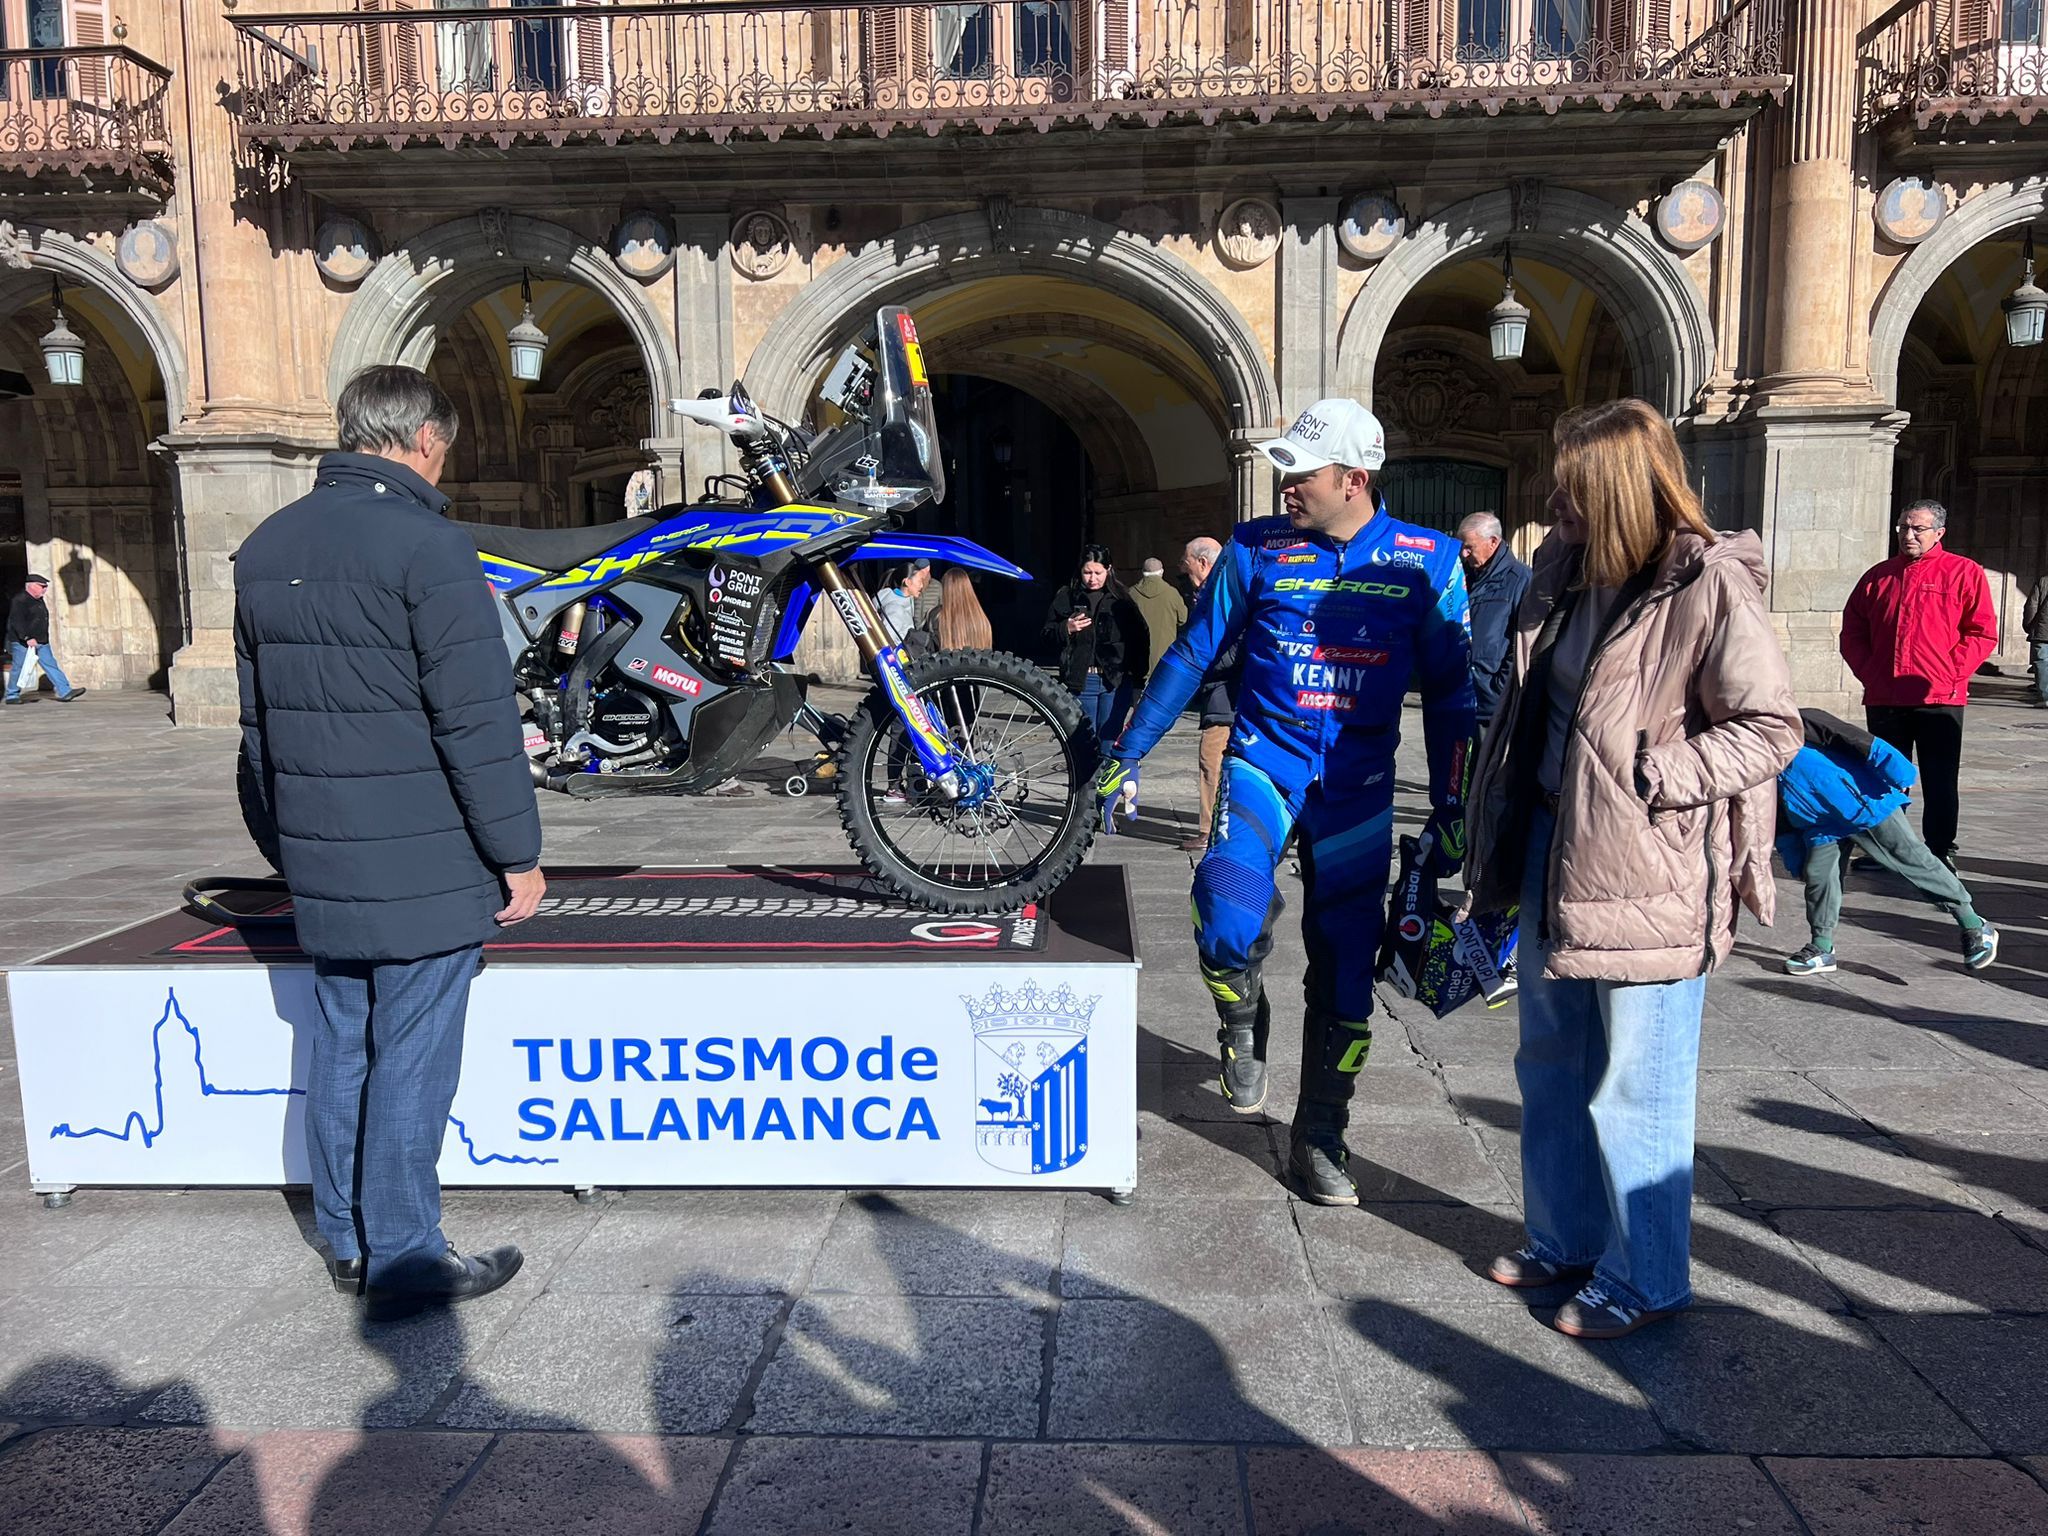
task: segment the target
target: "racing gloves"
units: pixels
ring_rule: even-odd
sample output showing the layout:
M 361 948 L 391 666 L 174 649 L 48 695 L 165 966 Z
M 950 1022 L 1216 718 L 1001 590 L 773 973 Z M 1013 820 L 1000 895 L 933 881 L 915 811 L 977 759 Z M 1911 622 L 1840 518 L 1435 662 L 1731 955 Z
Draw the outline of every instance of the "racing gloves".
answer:
M 1435 808 L 1424 826 L 1422 838 L 1428 853 L 1428 871 L 1439 878 L 1457 874 L 1462 867 L 1466 853 L 1466 817 L 1463 805 Z
M 1135 818 L 1139 783 L 1138 765 L 1112 756 L 1103 759 L 1096 775 L 1094 790 L 1102 811 L 1105 834 L 1114 835 L 1116 817 L 1120 808 L 1127 821 Z

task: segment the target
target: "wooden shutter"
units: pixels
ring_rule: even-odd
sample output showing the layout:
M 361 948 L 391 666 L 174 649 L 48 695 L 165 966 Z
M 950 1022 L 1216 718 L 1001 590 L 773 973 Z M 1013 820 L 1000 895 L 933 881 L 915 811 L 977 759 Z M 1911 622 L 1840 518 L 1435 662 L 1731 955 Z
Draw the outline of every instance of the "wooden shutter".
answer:
M 896 81 L 902 77 L 903 56 L 901 19 L 903 12 L 893 8 L 865 11 L 862 22 L 865 71 L 870 79 L 878 81 Z
M 1966 48 L 1981 44 L 1993 35 L 1993 13 L 1991 0 L 1957 0 L 1956 13 L 1957 45 Z
M 1443 50 L 1439 48 L 1443 6 L 1440 0 L 1399 0 L 1400 50 L 1406 62 L 1414 67 L 1435 63 Z
M 1114 99 L 1132 95 L 1129 87 L 1135 76 L 1137 55 L 1136 7 L 1132 0 L 1073 0 L 1073 40 L 1078 93 L 1085 99 Z
M 83 48 L 106 47 L 109 40 L 108 16 L 106 0 L 70 0 L 70 38 L 72 46 Z M 77 97 L 82 100 L 104 101 L 108 94 L 108 72 L 105 57 L 74 59 Z
M 375 120 L 394 91 L 417 89 L 423 81 L 419 28 L 413 25 L 363 27 L 362 68 L 366 115 Z M 359 0 L 359 10 L 371 13 L 413 10 L 413 0 Z
M 575 18 L 571 24 L 569 40 L 576 86 L 575 97 L 580 110 L 590 115 L 600 115 L 608 110 L 612 70 L 609 24 L 601 14 L 587 18 Z M 593 0 L 570 0 L 571 4 L 593 5 Z

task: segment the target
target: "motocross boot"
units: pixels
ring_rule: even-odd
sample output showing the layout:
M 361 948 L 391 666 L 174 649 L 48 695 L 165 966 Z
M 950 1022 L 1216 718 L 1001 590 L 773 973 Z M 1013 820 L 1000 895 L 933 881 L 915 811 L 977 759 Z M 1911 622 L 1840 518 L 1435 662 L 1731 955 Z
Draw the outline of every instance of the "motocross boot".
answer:
M 1344 1021 L 1331 1012 L 1310 1006 L 1305 1014 L 1301 1090 L 1292 1126 L 1289 1169 L 1307 1198 L 1322 1205 L 1355 1206 L 1360 1202 L 1357 1188 L 1348 1171 L 1348 1150 L 1343 1139 L 1357 1073 L 1364 1065 L 1371 1046 L 1371 1030 L 1367 1021 Z
M 1217 1037 L 1220 1045 L 1222 1093 L 1232 1109 L 1249 1115 L 1262 1109 L 1267 1095 L 1266 1055 L 1270 1028 L 1270 1008 L 1257 965 L 1242 971 L 1221 971 L 1202 965 L 1202 976 L 1214 999 L 1220 1021 Z

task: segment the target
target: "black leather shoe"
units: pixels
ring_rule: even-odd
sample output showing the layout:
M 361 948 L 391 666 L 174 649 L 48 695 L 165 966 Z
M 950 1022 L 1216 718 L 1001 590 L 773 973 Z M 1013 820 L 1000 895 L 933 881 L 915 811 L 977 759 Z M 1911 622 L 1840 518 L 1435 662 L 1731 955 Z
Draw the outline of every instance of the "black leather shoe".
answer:
M 360 1257 L 342 1259 L 330 1257 L 327 1261 L 327 1267 L 334 1288 L 338 1293 L 354 1297 L 361 1293 L 364 1279 L 364 1264 Z
M 370 1286 L 366 1292 L 369 1316 L 372 1321 L 390 1321 L 487 1295 L 513 1279 L 523 1264 L 523 1255 L 516 1246 L 505 1245 L 475 1256 L 462 1256 L 451 1247 L 441 1261 L 421 1265 L 407 1275 L 405 1284 Z
M 73 702 L 84 695 L 88 690 L 82 687 L 74 687 L 71 692 L 57 696 L 59 702 L 68 703 Z

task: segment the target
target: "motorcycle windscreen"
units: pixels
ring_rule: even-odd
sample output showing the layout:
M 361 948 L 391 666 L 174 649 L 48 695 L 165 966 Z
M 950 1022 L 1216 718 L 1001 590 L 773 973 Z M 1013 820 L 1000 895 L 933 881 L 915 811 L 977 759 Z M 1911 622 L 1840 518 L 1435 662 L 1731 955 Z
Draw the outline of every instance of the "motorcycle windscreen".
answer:
M 877 312 L 871 354 L 863 371 L 849 348 L 832 371 L 819 404 L 839 412 L 860 413 L 817 438 L 811 453 L 814 475 L 837 501 L 881 511 L 906 510 L 925 501 L 943 501 L 946 486 L 929 377 L 912 315 L 900 306 L 885 306 Z

